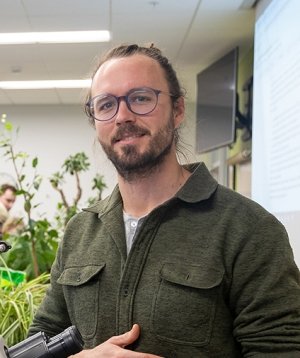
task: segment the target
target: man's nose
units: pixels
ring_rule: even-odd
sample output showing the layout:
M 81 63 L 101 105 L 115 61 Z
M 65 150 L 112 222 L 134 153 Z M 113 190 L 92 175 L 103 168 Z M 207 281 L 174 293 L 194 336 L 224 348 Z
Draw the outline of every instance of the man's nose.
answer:
M 118 111 L 115 118 L 115 122 L 118 124 L 120 124 L 124 122 L 130 122 L 135 121 L 135 114 L 131 112 L 131 111 L 128 107 L 126 100 L 123 98 L 121 99 L 120 99 Z

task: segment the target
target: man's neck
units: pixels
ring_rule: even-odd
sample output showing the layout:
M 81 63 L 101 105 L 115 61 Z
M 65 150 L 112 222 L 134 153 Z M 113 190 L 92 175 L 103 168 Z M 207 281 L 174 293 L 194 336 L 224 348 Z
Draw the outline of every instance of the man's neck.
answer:
M 147 176 L 143 175 L 141 178 L 137 178 L 133 181 L 128 182 L 121 177 L 119 177 L 119 186 L 122 198 L 123 198 L 124 211 L 132 216 L 139 217 L 147 215 L 149 213 L 155 208 L 174 196 L 183 185 L 191 174 L 179 164 L 176 158 L 172 160 L 164 161 L 160 166 L 153 171 Z

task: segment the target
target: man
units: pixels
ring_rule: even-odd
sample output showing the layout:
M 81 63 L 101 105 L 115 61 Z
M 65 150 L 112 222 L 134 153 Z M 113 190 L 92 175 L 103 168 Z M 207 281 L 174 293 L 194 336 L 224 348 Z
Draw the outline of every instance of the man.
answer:
M 99 142 L 118 172 L 118 185 L 109 197 L 84 211 L 70 221 L 53 266 L 51 286 L 34 320 L 29 334 L 44 330 L 48 335 L 56 335 L 70 325 L 76 325 L 83 337 L 86 349 L 74 356 L 80 358 L 109 357 L 231 357 L 300 357 L 300 296 L 299 275 L 284 228 L 276 219 L 257 204 L 228 189 L 217 184 L 203 164 L 181 166 L 177 160 L 178 129 L 184 119 L 184 98 L 175 73 L 171 65 L 158 49 L 132 45 L 116 47 L 103 58 L 94 74 L 86 110 L 95 126 Z
M 2 184 L 0 188 L 0 234 L 2 231 L 2 227 L 4 223 L 8 218 L 10 209 L 11 209 L 15 202 L 16 198 L 16 188 L 13 186 L 9 184 Z

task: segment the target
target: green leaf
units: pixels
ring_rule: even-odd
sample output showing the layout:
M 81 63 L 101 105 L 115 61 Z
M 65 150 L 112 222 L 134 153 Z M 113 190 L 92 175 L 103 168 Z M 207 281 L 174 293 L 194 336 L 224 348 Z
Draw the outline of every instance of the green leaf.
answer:
M 23 190 L 24 189 L 20 189 L 16 191 L 16 195 L 22 195 L 27 194 L 27 191 Z
M 32 167 L 35 168 L 36 168 L 36 167 L 38 163 L 38 159 L 39 158 L 35 157 L 32 162 Z
M 19 152 L 15 154 L 15 158 L 18 159 L 20 158 L 21 159 L 27 158 L 28 157 L 27 153 L 23 152 Z
M 31 208 L 31 202 L 28 200 L 26 200 L 24 204 L 24 209 L 28 214 L 30 212 Z
M 57 205 L 58 210 L 59 209 L 63 208 L 63 203 L 62 202 L 58 202 Z
M 69 173 L 69 174 L 74 175 L 75 172 L 79 173 L 80 172 L 88 170 L 88 169 L 90 165 L 87 155 L 83 152 L 79 152 L 72 156 L 72 155 L 68 157 L 65 161 L 63 165 L 64 170 Z
M 42 177 L 41 176 L 37 176 L 34 181 L 33 183 L 34 189 L 37 191 L 38 190 L 40 186 L 42 181 Z
M 4 126 L 7 131 L 11 132 L 13 130 L 13 126 L 12 123 L 8 122 L 5 122 Z
M 29 325 L 31 324 L 33 317 L 45 294 L 49 281 L 49 274 L 44 274 L 39 277 L 21 284 L 8 286 L 0 290 L 0 329 L 1 333 L 8 347 L 12 346 L 26 339 L 28 333 Z
M 48 235 L 52 238 L 58 238 L 58 234 L 57 230 L 53 229 L 52 229 L 48 231 Z

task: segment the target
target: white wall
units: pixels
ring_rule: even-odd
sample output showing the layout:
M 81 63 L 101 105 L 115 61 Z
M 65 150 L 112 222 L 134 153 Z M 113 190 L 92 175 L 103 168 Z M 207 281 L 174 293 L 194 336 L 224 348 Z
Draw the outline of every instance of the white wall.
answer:
M 192 163 L 198 161 L 200 161 L 203 156 L 196 153 L 196 103 L 186 102 L 185 109 L 185 119 L 181 127 L 180 131 L 180 135 L 184 149 L 184 151 L 187 157 L 187 162 Z M 185 160 L 180 161 L 183 163 Z
M 54 172 L 59 171 L 64 161 L 68 156 L 83 151 L 88 155 L 91 165 L 90 170 L 81 176 L 83 191 L 83 196 L 80 206 L 84 206 L 87 200 L 91 195 L 91 182 L 96 173 L 103 175 L 107 188 L 103 193 L 104 197 L 110 193 L 116 183 L 116 174 L 112 165 L 107 159 L 96 139 L 94 128 L 90 126 L 82 108 L 78 106 L 57 106 L 50 105 L 46 106 L 1 106 L 0 117 L 2 113 L 7 114 L 7 120 L 13 123 L 14 128 L 20 127 L 15 150 L 27 152 L 32 160 L 36 155 L 39 159 L 38 172 L 44 179 L 35 202 L 40 204 L 35 215 L 45 213 L 50 220 L 56 212 L 56 204 L 60 199 L 59 195 L 51 186 L 48 179 Z M 182 136 L 187 152 L 189 162 L 197 161 L 200 157 L 195 154 L 195 104 L 186 104 L 186 121 L 182 129 Z M 69 199 L 73 198 L 75 191 L 75 182 L 73 178 L 68 177 L 64 187 Z M 3 162 L 3 158 L 0 154 L 0 172 L 5 172 L 14 175 L 12 162 Z M 19 197 L 13 210 L 14 214 L 21 214 L 23 203 Z M 32 174 L 32 169 L 28 171 L 28 175 Z

